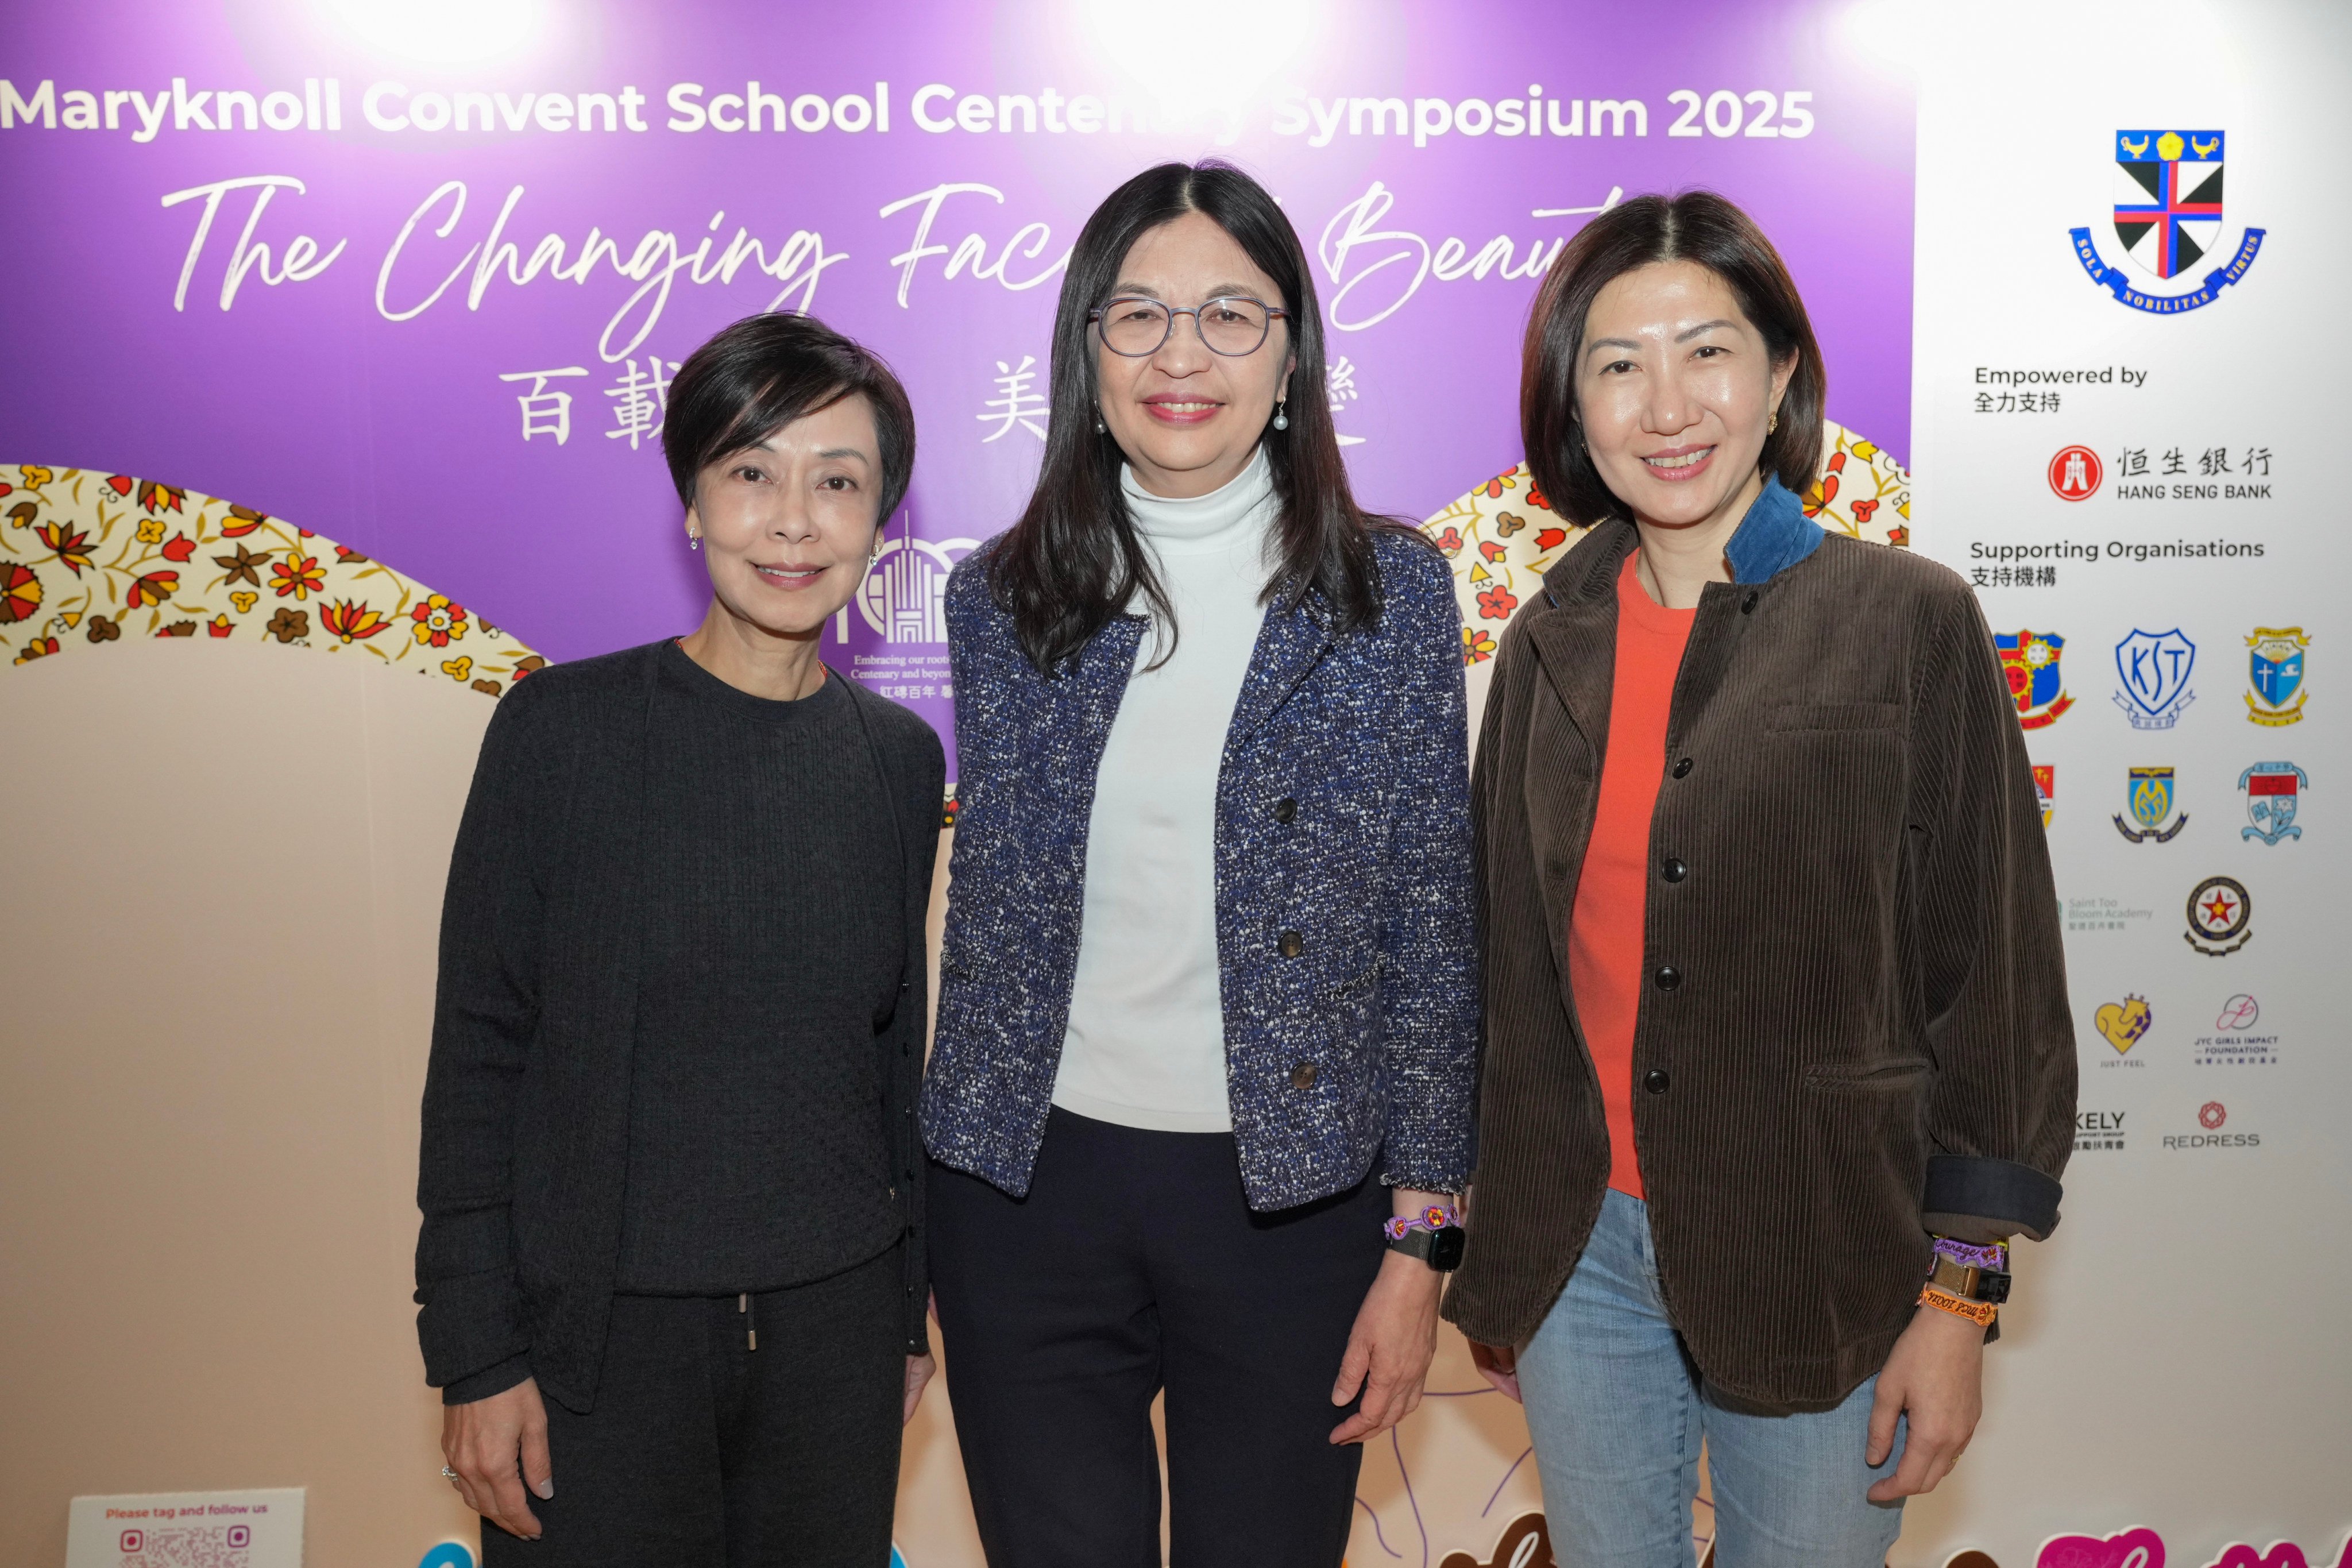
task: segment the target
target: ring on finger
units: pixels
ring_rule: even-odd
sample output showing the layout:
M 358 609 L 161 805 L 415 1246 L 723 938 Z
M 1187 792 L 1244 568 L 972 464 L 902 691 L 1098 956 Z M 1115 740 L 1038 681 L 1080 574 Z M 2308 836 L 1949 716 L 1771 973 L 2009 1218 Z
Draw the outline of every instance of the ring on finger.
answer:
M 460 1480 L 459 1474 L 451 1468 L 445 1464 L 440 1472 L 443 1477 L 454 1482 Z

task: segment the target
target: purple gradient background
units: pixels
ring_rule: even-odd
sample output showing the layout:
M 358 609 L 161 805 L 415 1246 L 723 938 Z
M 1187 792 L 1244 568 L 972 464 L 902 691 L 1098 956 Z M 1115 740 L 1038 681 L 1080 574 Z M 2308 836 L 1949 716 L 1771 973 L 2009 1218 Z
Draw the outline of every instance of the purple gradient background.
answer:
M 0 135 L 0 196 L 15 221 L 0 262 L 0 321 L 12 368 L 0 401 L 0 457 L 150 477 L 281 515 L 404 570 L 561 659 L 688 629 L 707 593 L 656 449 L 605 438 L 616 366 L 599 363 L 597 335 L 635 284 L 603 268 L 589 283 L 498 284 L 469 311 L 461 282 L 414 321 L 385 321 L 373 305 L 377 267 L 408 214 L 443 180 L 467 182 L 466 216 L 446 243 L 418 231 L 394 291 L 413 300 L 487 230 L 510 184 L 527 187 L 506 237 L 522 246 L 600 226 L 628 252 L 646 228 L 673 230 L 690 249 L 719 208 L 771 245 L 804 227 L 848 257 L 824 274 L 815 313 L 887 354 L 909 385 L 922 435 L 905 526 L 925 540 L 992 535 L 1018 513 L 1042 447 L 1025 430 L 983 445 L 998 360 L 1045 359 L 1057 279 L 1022 293 L 925 262 L 903 310 L 890 258 L 910 244 L 913 213 L 880 219 L 879 207 L 947 180 L 986 182 L 1006 195 L 950 200 L 932 242 L 981 233 L 992 254 L 1025 222 L 1052 226 L 1041 265 L 1068 246 L 1093 204 L 1124 175 L 1161 158 L 1233 157 L 1278 191 L 1311 252 L 1330 216 L 1378 179 L 1396 195 L 1381 226 L 1480 247 L 1496 236 L 1547 244 L 1583 220 L 1528 216 L 1627 194 L 1706 184 L 1747 205 L 1780 245 L 1811 305 L 1831 369 L 1831 416 L 1907 456 L 1913 216 L 1911 90 L 1840 54 L 1834 5 L 1691 3 L 1674 11 L 1535 0 L 1328 0 L 1310 42 L 1267 79 L 1230 145 L 1202 129 L 1139 134 L 929 134 L 914 127 L 910 99 L 928 81 L 981 92 L 1136 93 L 1136 84 L 1088 21 L 1103 5 L 949 3 L 793 7 L 719 1 L 551 7 L 553 34 L 529 59 L 445 68 L 370 55 L 323 5 L 262 0 L 181 5 L 106 0 L 0 16 L 0 77 L 66 89 L 291 89 L 310 75 L 341 80 L 342 132 L 163 132 L 143 146 L 122 132 L 16 129 Z M 1516 459 L 1517 344 L 1533 280 L 1431 279 L 1386 321 L 1330 337 L 1362 394 L 1339 416 L 1360 497 L 1372 508 L 1423 516 Z M 1548 96 L 1646 100 L 1647 138 L 1338 138 L 1320 150 L 1270 128 L 1285 94 L 1496 99 L 1538 81 Z M 382 133 L 361 116 L 365 84 L 389 77 L 416 89 L 646 92 L 646 133 Z M 161 208 L 163 193 L 232 176 L 293 174 L 309 194 L 279 193 L 256 237 L 278 247 L 298 231 L 350 247 L 316 281 L 271 288 L 250 277 L 226 314 L 217 291 L 247 198 L 227 198 L 179 312 L 172 299 L 199 204 Z M 748 76 L 788 95 L 892 89 L 889 134 L 679 134 L 662 130 L 670 82 L 740 91 Z M 1817 130 L 1805 140 L 1667 138 L 1673 89 L 1811 89 Z M 633 356 L 679 360 L 712 331 L 766 304 L 778 284 L 747 267 L 731 285 L 677 282 L 659 323 Z M 570 443 L 522 442 L 510 372 L 579 363 Z M 882 647 L 853 616 L 852 655 Z M 947 731 L 946 700 L 910 703 Z

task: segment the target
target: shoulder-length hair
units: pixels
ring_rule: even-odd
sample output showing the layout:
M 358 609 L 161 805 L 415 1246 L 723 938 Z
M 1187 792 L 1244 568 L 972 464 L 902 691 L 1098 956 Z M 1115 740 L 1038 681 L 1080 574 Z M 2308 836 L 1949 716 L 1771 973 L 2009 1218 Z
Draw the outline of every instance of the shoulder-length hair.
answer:
M 1608 282 L 1648 264 L 1679 260 L 1695 262 L 1721 279 L 1765 342 L 1775 367 L 1793 357 L 1797 363 L 1759 458 L 1759 468 L 1801 496 L 1816 478 L 1822 458 L 1826 371 L 1807 312 L 1780 256 L 1753 220 L 1735 204 L 1710 191 L 1692 189 L 1673 196 L 1643 195 L 1595 217 L 1567 244 L 1549 269 L 1534 301 L 1524 343 L 1520 408 L 1525 455 L 1535 483 L 1560 515 L 1588 524 L 1624 511 L 1623 503 L 1605 486 L 1586 448 L 1577 406 L 1577 372 L 1591 306 Z
M 1386 521 L 1368 518 L 1353 500 L 1327 401 L 1323 327 L 1305 253 L 1286 214 L 1256 180 L 1222 161 L 1154 166 L 1120 185 L 1092 214 L 1078 237 L 1061 288 L 1051 350 L 1051 406 L 1046 444 L 1036 488 L 1023 515 L 988 558 L 991 595 L 1013 618 L 1017 639 L 1034 666 L 1049 675 L 1079 652 L 1105 624 L 1139 599 L 1172 627 L 1171 604 L 1136 530 L 1119 483 L 1123 453 L 1110 435 L 1097 433 L 1097 362 L 1087 315 L 1110 297 L 1130 247 L 1148 231 L 1194 211 L 1214 220 L 1280 290 L 1294 363 L 1286 397 L 1287 429 L 1263 436 L 1280 510 L 1275 564 L 1262 598 L 1295 609 L 1312 593 L 1325 602 L 1335 634 L 1356 630 L 1378 620 L 1381 590 L 1370 531 Z

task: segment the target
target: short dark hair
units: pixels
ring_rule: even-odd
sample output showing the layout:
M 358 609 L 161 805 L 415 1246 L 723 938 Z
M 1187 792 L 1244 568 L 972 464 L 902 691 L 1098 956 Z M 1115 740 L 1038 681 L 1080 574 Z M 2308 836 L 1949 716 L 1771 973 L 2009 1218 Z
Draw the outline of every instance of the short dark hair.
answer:
M 1675 195 L 1640 195 L 1593 218 L 1568 243 L 1549 270 L 1533 305 L 1522 353 L 1521 423 L 1525 455 L 1536 486 L 1559 515 L 1586 525 L 1624 511 L 1623 504 L 1604 484 L 1585 447 L 1576 408 L 1576 371 L 1590 308 L 1604 286 L 1645 265 L 1679 260 L 1692 261 L 1720 278 L 1765 341 L 1775 367 L 1794 356 L 1795 366 L 1759 464 L 1800 496 L 1815 481 L 1822 458 L 1826 370 L 1806 310 L 1780 256 L 1753 220 L 1734 203 L 1708 190 L 1688 190 Z
M 1169 602 L 1130 516 L 1120 484 L 1121 449 L 1097 425 L 1097 369 L 1088 313 L 1108 300 L 1131 247 L 1147 232 L 1196 211 L 1214 221 L 1282 293 L 1288 353 L 1296 357 L 1285 406 L 1288 427 L 1262 437 L 1281 511 L 1272 547 L 1276 558 L 1264 597 L 1296 609 L 1311 591 L 1321 597 L 1334 634 L 1368 626 L 1379 618 L 1381 591 L 1372 533 L 1390 521 L 1366 516 L 1353 498 L 1327 396 L 1323 323 L 1304 248 L 1282 208 L 1258 181 L 1230 164 L 1211 159 L 1192 166 L 1171 162 L 1145 170 L 1113 191 L 1087 220 L 1068 260 L 1051 342 L 1051 409 L 1039 479 L 1023 515 L 987 558 L 992 597 L 1012 617 L 1017 640 L 1034 667 L 1048 675 L 1078 652 L 1107 622 L 1139 598 L 1159 619 L 1174 624 Z
M 669 386 L 661 437 L 665 459 L 682 503 L 693 506 L 697 476 L 708 464 L 756 444 L 784 426 L 852 395 L 864 395 L 872 410 L 883 471 L 876 522 L 885 522 L 903 500 L 910 480 L 915 453 L 915 423 L 908 395 L 887 363 L 870 351 L 808 315 L 774 313 L 745 317 L 719 331 L 688 356 Z

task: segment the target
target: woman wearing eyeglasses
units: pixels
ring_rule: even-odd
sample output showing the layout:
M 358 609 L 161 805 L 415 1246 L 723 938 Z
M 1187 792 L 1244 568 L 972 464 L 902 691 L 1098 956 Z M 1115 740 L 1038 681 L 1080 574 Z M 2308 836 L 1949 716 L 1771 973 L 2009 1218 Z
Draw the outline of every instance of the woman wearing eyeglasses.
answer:
M 933 1160 L 931 1263 L 960 1439 L 983 1545 L 994 1568 L 1137 1568 L 1160 1563 L 1160 1478 L 1150 1406 L 1164 1389 L 1173 1563 L 1338 1565 L 1348 1537 L 1361 1443 L 1413 1408 L 1432 1354 L 1441 1273 L 1460 1247 L 1451 1199 L 1467 1177 L 1476 1024 L 1459 620 L 1444 563 L 1408 531 L 1366 515 L 1351 498 L 1325 396 L 1322 333 L 1305 256 L 1281 208 L 1246 174 L 1212 163 L 1154 167 L 1117 190 L 1088 220 L 1069 261 L 1054 336 L 1051 431 L 1037 490 L 1016 527 L 960 565 L 948 592 L 961 776 L 936 1041 L 921 1122 Z

